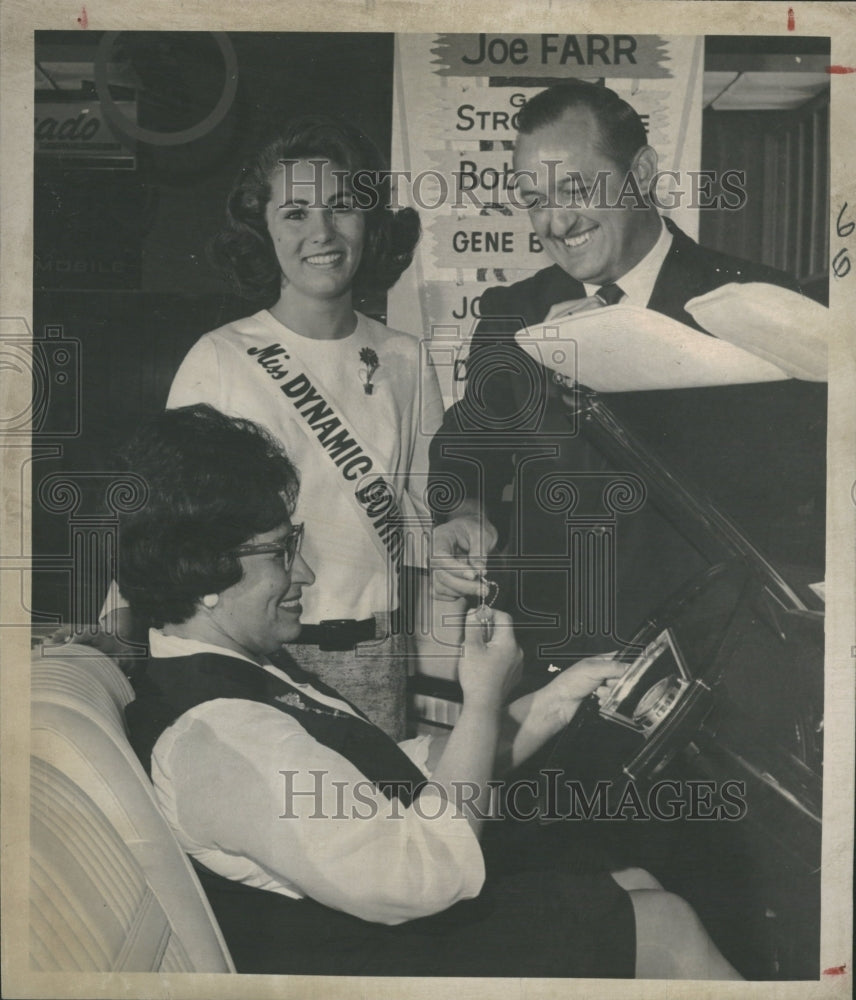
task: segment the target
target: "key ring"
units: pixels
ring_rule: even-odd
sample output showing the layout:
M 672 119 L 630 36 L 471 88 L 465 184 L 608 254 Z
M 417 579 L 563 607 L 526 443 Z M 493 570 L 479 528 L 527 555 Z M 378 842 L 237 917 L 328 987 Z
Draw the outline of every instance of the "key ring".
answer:
M 499 587 L 495 581 L 488 580 L 483 573 L 480 577 L 481 589 L 480 602 L 476 609 L 476 619 L 480 622 L 482 629 L 482 639 L 486 644 L 492 640 L 494 621 L 493 606 L 498 597 Z

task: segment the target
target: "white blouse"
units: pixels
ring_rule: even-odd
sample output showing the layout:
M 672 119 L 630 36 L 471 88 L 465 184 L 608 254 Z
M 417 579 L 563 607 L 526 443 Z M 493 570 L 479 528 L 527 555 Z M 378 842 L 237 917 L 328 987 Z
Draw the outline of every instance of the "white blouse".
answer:
M 460 900 L 477 897 L 486 876 L 480 845 L 462 811 L 429 785 L 409 808 L 385 796 L 347 759 L 312 738 L 293 716 L 256 701 L 228 698 L 206 702 L 186 712 L 159 737 L 152 754 L 152 777 L 158 801 L 184 850 L 214 872 L 231 879 L 296 898 L 306 897 L 369 921 L 394 924 L 440 912 Z M 153 631 L 150 635 L 152 656 L 186 656 L 205 651 L 243 658 L 228 650 Z M 430 737 L 422 737 L 399 745 L 424 772 Z M 348 704 L 315 691 L 310 685 L 296 685 L 316 700 L 348 713 Z M 265 666 L 271 672 L 292 680 L 273 666 Z

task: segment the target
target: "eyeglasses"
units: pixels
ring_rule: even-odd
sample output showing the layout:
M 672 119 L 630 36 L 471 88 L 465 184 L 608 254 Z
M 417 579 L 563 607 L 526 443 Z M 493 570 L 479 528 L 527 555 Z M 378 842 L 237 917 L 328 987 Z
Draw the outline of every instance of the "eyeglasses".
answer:
M 282 542 L 276 542 L 241 545 L 230 551 L 233 555 L 240 556 L 260 554 L 279 554 L 283 556 L 286 573 L 291 570 L 296 556 L 300 550 L 304 533 L 304 523 L 293 524 Z

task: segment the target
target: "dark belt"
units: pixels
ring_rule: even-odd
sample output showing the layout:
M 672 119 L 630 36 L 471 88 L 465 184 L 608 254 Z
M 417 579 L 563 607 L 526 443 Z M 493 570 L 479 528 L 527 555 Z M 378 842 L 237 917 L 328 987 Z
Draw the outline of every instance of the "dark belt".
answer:
M 364 620 L 346 619 L 337 619 L 323 620 L 318 624 L 303 625 L 299 637 L 291 641 L 297 644 L 308 644 L 317 645 L 320 651 L 352 651 L 358 643 L 377 638 L 377 620 L 373 617 Z

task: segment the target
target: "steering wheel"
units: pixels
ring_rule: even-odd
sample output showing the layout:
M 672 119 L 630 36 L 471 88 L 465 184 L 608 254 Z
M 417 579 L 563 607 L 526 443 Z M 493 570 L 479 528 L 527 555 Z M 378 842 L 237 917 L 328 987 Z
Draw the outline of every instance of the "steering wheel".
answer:
M 552 758 L 579 762 L 592 755 L 598 760 L 600 777 L 644 783 L 655 780 L 680 753 L 696 751 L 697 744 L 737 746 L 741 755 L 759 760 L 759 771 L 785 768 L 784 781 L 794 780 L 800 788 L 808 788 L 820 772 L 822 757 L 822 621 L 816 616 L 785 607 L 766 578 L 739 556 L 713 565 L 689 581 L 638 629 L 620 658 L 631 665 L 602 712 L 595 697 L 589 699 L 557 742 L 561 753 Z M 571 759 L 567 753 L 578 746 Z
M 595 696 L 587 699 L 568 728 L 559 736 L 549 764 L 567 759 L 570 749 L 578 765 L 590 755 L 597 759 L 599 777 L 643 783 L 655 779 L 679 753 L 686 749 L 714 706 L 716 690 L 732 650 L 741 638 L 740 624 L 754 593 L 760 584 L 743 561 L 737 558 L 712 565 L 682 586 L 662 607 L 639 627 L 620 658 L 629 665 L 602 711 Z

